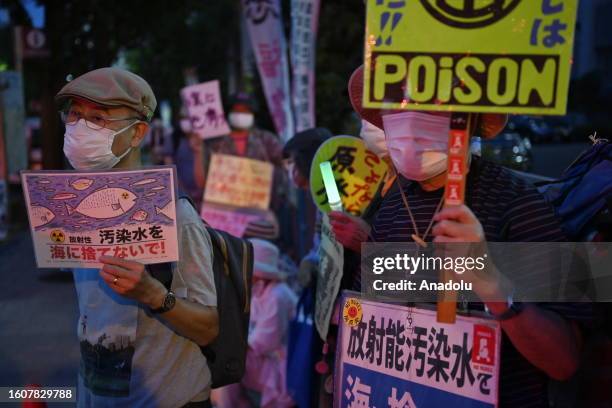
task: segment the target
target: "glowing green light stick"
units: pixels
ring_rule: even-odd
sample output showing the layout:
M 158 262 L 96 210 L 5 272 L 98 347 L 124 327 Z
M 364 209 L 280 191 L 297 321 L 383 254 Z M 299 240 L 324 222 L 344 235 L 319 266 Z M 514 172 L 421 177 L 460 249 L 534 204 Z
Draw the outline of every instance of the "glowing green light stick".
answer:
M 333 211 L 343 211 L 342 203 L 340 197 L 339 192 L 335 180 L 331 164 L 328 160 L 324 162 L 320 163 L 320 168 L 328 200 L 330 206 Z

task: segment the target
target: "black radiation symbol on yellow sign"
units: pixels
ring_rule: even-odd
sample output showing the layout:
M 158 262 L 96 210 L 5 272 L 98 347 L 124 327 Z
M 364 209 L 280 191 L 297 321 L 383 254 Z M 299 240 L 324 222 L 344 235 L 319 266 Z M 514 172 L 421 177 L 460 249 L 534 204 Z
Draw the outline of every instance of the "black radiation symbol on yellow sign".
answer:
M 50 235 L 51 241 L 55 243 L 63 243 L 65 239 L 65 237 L 64 233 L 60 230 L 53 230 Z
M 481 28 L 495 23 L 505 17 L 515 9 L 522 0 L 420 0 L 423 6 L 434 18 L 442 23 L 452 27 L 466 29 Z

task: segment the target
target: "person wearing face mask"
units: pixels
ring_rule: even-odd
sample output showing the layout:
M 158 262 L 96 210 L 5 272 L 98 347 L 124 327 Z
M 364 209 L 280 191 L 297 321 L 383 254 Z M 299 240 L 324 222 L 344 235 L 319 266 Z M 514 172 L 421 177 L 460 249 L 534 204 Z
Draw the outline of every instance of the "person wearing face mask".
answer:
M 227 118 L 231 134 L 202 141 L 196 135 L 192 135 L 191 144 L 194 155 L 194 165 L 193 170 L 196 183 L 200 189 L 205 189 L 208 168 L 212 154 L 216 153 L 243 157 L 271 163 L 274 167 L 272 190 L 270 205 L 271 212 L 260 218 L 249 223 L 243 237 L 255 237 L 267 239 L 277 239 L 281 235 L 286 235 L 286 231 L 281 231 L 278 219 L 284 219 L 288 210 L 286 203 L 287 190 L 286 185 L 287 179 L 282 167 L 282 144 L 278 136 L 265 130 L 260 129 L 255 126 L 255 105 L 251 97 L 244 93 L 238 93 L 231 98 Z M 285 243 L 282 247 L 284 252 L 288 249 Z M 278 243 L 287 241 L 281 238 Z
M 384 130 L 390 158 L 398 173 L 397 191 L 388 192 L 374 217 L 369 241 L 378 242 L 457 242 L 486 244 L 487 241 L 512 242 L 565 241 L 566 237 L 552 211 L 534 187 L 509 170 L 473 155 L 470 159 L 466 188 L 466 205 L 443 208 L 443 192 L 446 179 L 448 139 L 451 120 L 450 114 L 441 112 L 403 111 L 386 111 L 364 108 L 362 104 L 363 86 L 363 66 L 355 71 L 349 81 L 349 91 L 353 107 L 361 117 Z M 546 387 L 549 379 L 565 380 L 571 377 L 578 367 L 583 336 L 582 325 L 591 323 L 593 316 L 590 304 L 539 304 L 514 302 L 512 293 L 505 293 L 499 273 L 493 270 L 489 277 L 471 276 L 475 294 L 483 299 L 483 303 L 470 303 L 468 308 L 482 310 L 485 305 L 492 318 L 499 320 L 503 331 L 500 380 L 500 407 L 548 407 Z M 495 137 L 505 126 L 507 116 L 495 114 L 472 115 L 474 125 L 470 131 L 486 138 Z M 491 298 L 508 300 L 505 302 L 490 302 Z
M 218 334 L 218 322 L 210 237 L 195 211 L 186 200 L 179 200 L 176 205 L 179 254 L 180 261 L 172 266 L 173 277 L 170 291 L 150 275 L 146 266 L 139 262 L 108 256 L 100 257 L 103 269 L 73 269 L 80 313 L 78 328 L 82 359 L 78 379 L 78 407 L 152 407 L 209 407 L 211 375 L 200 347 L 209 344 Z M 133 73 L 117 68 L 102 68 L 81 75 L 64 86 L 56 96 L 65 125 L 64 152 L 72 167 L 79 171 L 122 169 L 137 169 L 141 167 L 140 147 L 156 107 L 155 95 L 146 81 Z
M 200 188 L 205 188 L 207 172 L 211 154 L 215 153 L 239 156 L 271 163 L 275 166 L 274 187 L 271 207 L 275 210 L 286 193 L 282 186 L 286 180 L 282 167 L 282 144 L 279 138 L 272 133 L 255 127 L 254 119 L 255 111 L 254 104 L 250 96 L 243 93 L 239 93 L 231 98 L 227 120 L 231 130 L 229 135 L 223 136 L 202 141 L 197 139 L 191 142 L 196 158 L 194 166 L 194 175 Z

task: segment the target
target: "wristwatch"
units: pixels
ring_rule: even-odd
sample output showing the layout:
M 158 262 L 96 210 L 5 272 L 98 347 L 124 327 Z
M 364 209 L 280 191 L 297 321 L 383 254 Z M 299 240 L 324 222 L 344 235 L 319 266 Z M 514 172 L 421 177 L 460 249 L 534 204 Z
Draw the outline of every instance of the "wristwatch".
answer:
M 507 299 L 507 309 L 500 314 L 495 314 L 490 311 L 485 304 L 485 310 L 498 321 L 503 321 L 508 320 L 520 314 L 523 310 L 524 306 L 522 302 L 515 302 L 512 295 L 509 295 Z
M 169 311 L 175 306 L 176 300 L 175 294 L 171 291 L 168 291 L 164 298 L 163 302 L 161 307 L 154 309 L 150 309 L 152 313 L 157 314 L 159 314 L 164 313 Z

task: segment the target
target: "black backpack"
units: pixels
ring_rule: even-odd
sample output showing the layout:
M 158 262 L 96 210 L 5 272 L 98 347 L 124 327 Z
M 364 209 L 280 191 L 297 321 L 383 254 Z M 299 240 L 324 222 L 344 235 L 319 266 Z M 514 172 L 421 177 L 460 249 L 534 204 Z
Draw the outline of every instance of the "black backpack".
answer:
M 213 269 L 217 299 L 217 309 L 219 320 L 219 332 L 217 338 L 210 344 L 200 348 L 205 356 L 211 372 L 212 382 L 212 388 L 216 388 L 241 381 L 244 374 L 245 369 L 250 312 L 250 306 L 253 264 L 253 248 L 251 243 L 222 231 L 217 230 L 204 223 L 211 238 L 213 254 Z M 162 282 L 166 288 L 170 289 L 172 280 L 172 272 L 170 263 L 148 265 L 147 269 L 152 276 Z M 193 201 L 186 195 L 180 194 L 178 199 L 187 199 L 195 209 Z

